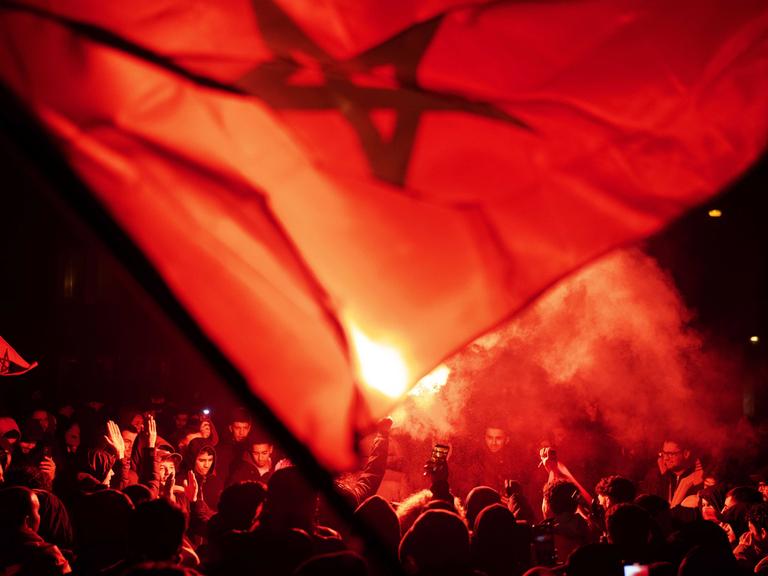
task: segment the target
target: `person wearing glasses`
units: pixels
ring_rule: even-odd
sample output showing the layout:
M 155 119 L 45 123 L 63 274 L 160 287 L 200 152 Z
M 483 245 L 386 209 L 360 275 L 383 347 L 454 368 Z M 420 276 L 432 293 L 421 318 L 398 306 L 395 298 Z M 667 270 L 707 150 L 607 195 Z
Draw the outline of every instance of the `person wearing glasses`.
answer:
M 672 507 L 680 505 L 687 496 L 697 493 L 703 484 L 704 474 L 701 462 L 693 457 L 687 445 L 679 439 L 670 438 L 664 441 L 655 466 L 646 474 L 645 483 L 647 493 L 656 495 L 667 500 Z

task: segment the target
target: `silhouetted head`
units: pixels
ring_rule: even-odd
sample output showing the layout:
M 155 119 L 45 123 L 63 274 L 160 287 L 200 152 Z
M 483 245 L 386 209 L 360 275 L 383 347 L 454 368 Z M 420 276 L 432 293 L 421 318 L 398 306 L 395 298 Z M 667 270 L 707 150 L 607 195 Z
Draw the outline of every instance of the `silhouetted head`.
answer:
M 401 563 L 407 572 L 413 574 L 451 574 L 462 573 L 467 570 L 470 564 L 470 551 L 469 532 L 465 523 L 457 514 L 442 510 L 429 510 L 421 515 L 404 536 L 399 547 L 399 555 Z
M 130 552 L 133 558 L 157 561 L 174 561 L 180 548 L 185 528 L 185 518 L 183 513 L 180 509 L 164 499 L 158 499 L 140 504 L 136 509 L 130 531 Z
M 369 572 L 368 567 L 364 559 L 356 553 L 349 551 L 341 551 L 333 553 L 314 556 L 301 564 L 294 572 L 294 576 L 368 576 Z
M 252 527 L 258 512 L 266 497 L 267 489 L 263 483 L 255 481 L 245 481 L 226 487 L 220 495 L 218 513 L 223 528 L 231 530 L 248 530 Z
M 573 551 L 568 558 L 567 563 L 567 572 L 568 576 L 623 576 L 624 573 L 622 561 L 620 554 L 616 547 L 610 544 L 586 544 Z
M 391 553 L 393 558 L 397 555 L 398 548 L 401 537 L 400 526 L 396 512 L 390 503 L 380 496 L 374 495 L 365 500 L 354 512 L 355 517 L 361 522 L 365 524 L 378 538 L 380 543 Z
M 0 534 L 7 534 L 25 528 L 37 533 L 40 523 L 39 509 L 40 505 L 38 498 L 32 490 L 26 487 L 16 486 L 0 489 Z
M 506 574 L 518 574 L 531 565 L 530 528 L 517 522 L 512 512 L 500 504 L 493 504 L 484 508 L 476 518 L 475 527 L 471 540 L 471 549 L 473 561 L 473 566 L 491 576 Z
M 471 489 L 466 499 L 466 513 L 467 523 L 470 529 L 474 529 L 476 518 L 484 508 L 493 504 L 497 504 L 501 501 L 501 497 L 498 491 L 487 486 L 478 486 Z
M 598 483 L 595 489 L 600 505 L 606 510 L 616 504 L 633 502 L 636 494 L 636 488 L 634 483 L 630 480 L 621 476 L 613 475 L 601 479 Z

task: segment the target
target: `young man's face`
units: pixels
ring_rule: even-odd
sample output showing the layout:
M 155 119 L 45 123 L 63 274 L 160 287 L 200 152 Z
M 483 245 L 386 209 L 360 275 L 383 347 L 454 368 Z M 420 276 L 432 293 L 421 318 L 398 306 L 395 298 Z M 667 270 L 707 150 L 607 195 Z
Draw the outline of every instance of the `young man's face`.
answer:
M 133 415 L 130 424 L 134 426 L 139 432 L 143 431 L 144 427 L 144 418 L 142 414 L 137 413 Z
M 195 469 L 197 473 L 204 476 L 208 474 L 213 464 L 214 459 L 212 454 L 204 452 L 200 452 L 195 461 Z
M 674 472 L 682 472 L 686 467 L 689 454 L 687 450 L 685 450 L 677 443 L 673 441 L 665 441 L 662 446 L 661 457 L 666 467 Z
M 171 461 L 164 461 L 159 464 L 159 473 L 160 481 L 164 483 L 169 477 L 172 473 L 175 477 L 175 464 Z
M 132 449 L 137 433 L 126 430 L 121 430 L 121 435 L 123 439 L 125 447 L 125 458 L 130 457 L 132 453 Z
M 19 443 L 19 447 L 22 454 L 29 454 L 36 447 L 37 443 L 36 441 L 21 440 Z
M 73 448 L 77 448 L 80 444 L 80 428 L 78 424 L 74 424 L 65 432 L 64 437 L 66 446 Z
M 768 538 L 768 534 L 764 528 L 758 529 L 752 522 L 748 522 L 749 531 L 752 535 L 753 539 L 758 542 L 765 542 Z
M 485 432 L 485 443 L 488 449 L 492 453 L 498 453 L 503 448 L 507 441 L 507 436 L 503 429 L 496 428 L 487 428 Z
M 31 419 L 36 421 L 44 432 L 48 430 L 49 425 L 49 421 L 48 414 L 45 410 L 34 410 L 31 415 Z
M 272 445 L 264 443 L 259 444 L 253 444 L 251 448 L 251 455 L 257 467 L 263 468 L 271 466 L 271 457 L 273 450 Z
M 251 426 L 250 422 L 238 421 L 234 421 L 229 427 L 230 431 L 235 442 L 240 442 L 245 440 L 250 432 Z

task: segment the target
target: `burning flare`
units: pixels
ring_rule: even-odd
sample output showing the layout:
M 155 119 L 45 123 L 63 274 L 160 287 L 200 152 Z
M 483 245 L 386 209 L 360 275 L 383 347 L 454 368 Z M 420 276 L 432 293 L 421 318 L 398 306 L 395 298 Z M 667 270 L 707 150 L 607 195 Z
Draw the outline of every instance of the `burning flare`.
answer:
M 349 323 L 350 333 L 354 351 L 357 359 L 358 375 L 365 384 L 392 398 L 396 398 L 402 395 L 405 391 L 409 382 L 408 368 L 399 350 L 393 346 L 382 344 L 371 339 L 353 323 Z

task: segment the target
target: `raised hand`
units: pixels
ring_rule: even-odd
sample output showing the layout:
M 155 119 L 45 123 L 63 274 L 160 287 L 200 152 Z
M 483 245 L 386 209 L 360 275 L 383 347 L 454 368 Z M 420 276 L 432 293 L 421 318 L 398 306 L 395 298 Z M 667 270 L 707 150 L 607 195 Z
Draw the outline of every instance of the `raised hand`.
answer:
M 168 475 L 165 481 L 161 483 L 161 495 L 171 499 L 173 498 L 173 489 L 175 485 L 175 474 L 172 472 L 168 474 Z
M 53 459 L 48 456 L 44 456 L 38 466 L 40 471 L 47 476 L 53 481 L 55 477 L 56 471 L 56 465 Z
M 389 433 L 393 425 L 393 419 L 389 417 L 384 417 L 378 421 L 376 428 L 378 433 L 385 436 Z
M 122 460 L 125 456 L 125 445 L 118 425 L 114 421 L 110 420 L 107 423 L 107 433 L 104 437 L 108 445 L 114 449 L 117 455 L 118 459 Z
M 148 448 L 155 448 L 157 439 L 157 430 L 155 418 L 149 413 L 146 418 L 146 428 L 148 436 Z
M 189 502 L 196 502 L 198 498 L 198 488 L 199 486 L 196 478 L 194 472 L 190 470 L 187 475 L 187 479 L 183 482 L 185 495 Z
M 539 454 L 541 461 L 539 465 L 549 472 L 558 472 L 558 464 L 557 453 L 555 449 L 551 447 L 544 447 L 540 449 Z

